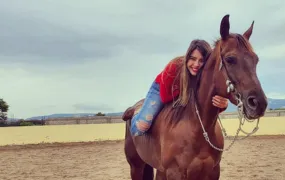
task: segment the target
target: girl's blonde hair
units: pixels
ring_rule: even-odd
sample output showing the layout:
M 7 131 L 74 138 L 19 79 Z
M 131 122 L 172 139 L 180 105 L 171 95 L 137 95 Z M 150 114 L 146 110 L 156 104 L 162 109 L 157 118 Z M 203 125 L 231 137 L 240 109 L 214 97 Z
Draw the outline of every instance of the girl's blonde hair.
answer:
M 197 75 L 198 76 L 200 75 L 201 71 L 205 64 L 212 51 L 212 49 L 209 43 L 208 43 L 204 40 L 197 39 L 192 41 L 186 53 L 183 57 L 183 63 L 182 63 L 178 73 L 177 72 L 176 80 L 180 80 L 180 91 L 179 95 L 177 99 L 174 103 L 173 106 L 181 106 L 185 107 L 188 103 L 192 93 L 191 91 L 195 89 L 196 78 L 193 77 L 189 71 L 187 67 L 187 63 L 189 60 L 193 51 L 196 49 L 201 53 L 204 59 L 204 64 L 200 70 Z

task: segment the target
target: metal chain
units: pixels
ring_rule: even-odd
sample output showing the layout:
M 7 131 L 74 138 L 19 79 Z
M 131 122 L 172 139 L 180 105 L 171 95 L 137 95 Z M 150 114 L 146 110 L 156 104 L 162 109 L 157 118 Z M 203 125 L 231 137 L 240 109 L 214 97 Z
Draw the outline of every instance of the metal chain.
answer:
M 201 126 L 203 130 L 203 135 L 205 139 L 209 144 L 211 147 L 219 151 L 223 151 L 231 149 L 230 148 L 234 143 L 234 141 L 232 141 L 232 142 L 227 149 L 224 149 L 226 150 L 217 147 L 212 144 L 210 140 L 207 132 L 206 132 L 200 117 L 199 112 L 197 108 L 196 102 L 195 104 L 196 112 L 198 116 Z M 235 137 L 236 138 L 239 132 L 238 130 Z

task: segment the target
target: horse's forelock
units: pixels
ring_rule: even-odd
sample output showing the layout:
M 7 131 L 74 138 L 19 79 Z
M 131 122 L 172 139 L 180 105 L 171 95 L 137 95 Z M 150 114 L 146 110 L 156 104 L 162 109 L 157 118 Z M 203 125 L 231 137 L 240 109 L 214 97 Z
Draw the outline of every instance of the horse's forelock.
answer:
M 239 34 L 235 34 L 235 36 L 237 40 L 239 46 L 244 48 L 251 53 L 255 53 L 254 52 L 253 48 L 248 40 L 243 36 Z
M 230 34 L 229 38 L 233 38 L 236 39 L 237 43 L 239 48 L 245 48 L 249 53 L 254 54 L 254 52 L 253 48 L 248 40 L 243 36 L 239 34 L 232 34 L 234 33 Z M 214 42 L 214 48 L 212 54 L 213 52 L 214 57 L 218 57 L 221 57 L 221 47 L 222 41 L 220 38 L 218 39 Z M 218 61 L 214 63 L 220 63 L 220 62 L 221 59 L 219 58 L 219 61 Z
M 253 48 L 250 43 L 243 35 L 239 34 L 231 33 L 229 37 L 229 38 L 233 38 L 237 41 L 238 47 L 243 48 L 244 48 L 251 53 L 255 52 L 254 51 Z M 221 39 L 219 39 L 215 41 L 215 45 L 214 45 L 218 53 L 221 49 L 221 41 L 222 43 Z

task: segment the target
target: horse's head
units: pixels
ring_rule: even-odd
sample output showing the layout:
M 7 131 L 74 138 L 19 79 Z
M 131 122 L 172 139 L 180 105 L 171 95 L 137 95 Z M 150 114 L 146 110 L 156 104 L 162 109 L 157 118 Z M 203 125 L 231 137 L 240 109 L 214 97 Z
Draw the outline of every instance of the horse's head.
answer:
M 248 30 L 243 33 L 243 35 L 239 34 L 233 34 L 229 32 L 230 26 L 229 19 L 229 15 L 223 16 L 220 26 L 220 33 L 221 37 L 219 41 L 217 41 L 215 46 L 214 53 L 216 53 L 218 60 L 216 63 L 215 72 L 219 71 L 215 78 L 215 82 L 218 93 L 226 97 L 228 97 L 233 104 L 238 105 L 237 97 L 241 100 L 243 109 L 246 117 L 249 119 L 255 119 L 263 116 L 267 107 L 267 99 L 262 88 L 256 73 L 256 67 L 259 60 L 258 57 L 253 50 L 249 41 L 253 28 L 254 20 Z

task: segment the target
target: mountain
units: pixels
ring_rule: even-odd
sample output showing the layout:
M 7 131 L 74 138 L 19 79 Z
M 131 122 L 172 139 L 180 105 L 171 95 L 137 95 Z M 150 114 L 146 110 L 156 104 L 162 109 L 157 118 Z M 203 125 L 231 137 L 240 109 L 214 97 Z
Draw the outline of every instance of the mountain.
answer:
M 26 119 L 26 120 L 30 120 L 37 119 L 39 120 L 43 118 L 45 119 L 52 118 L 69 117 L 79 117 L 94 116 L 97 114 L 95 113 L 61 113 L 57 114 L 55 114 L 40 116 L 31 117 Z M 268 105 L 267 109 L 274 109 L 281 108 L 285 108 L 285 99 L 276 99 L 268 98 Z M 226 111 L 224 112 L 236 112 L 238 108 L 231 103 L 229 103 L 229 105 Z M 112 113 L 105 113 L 106 116 L 120 116 L 124 113 L 122 112 L 116 112 Z
M 96 116 L 97 113 L 61 113 L 63 114 L 58 113 L 58 114 L 45 115 L 41 116 L 36 116 L 25 119 L 26 120 L 37 120 L 53 118 L 57 118 L 74 117 L 81 117 Z M 122 112 L 118 112 L 114 113 L 105 113 L 106 116 L 120 116 L 124 113 Z
M 269 103 L 268 108 L 269 110 L 270 108 L 273 109 L 281 108 L 285 108 L 285 99 L 276 99 L 268 98 L 268 105 Z
M 285 99 L 278 99 L 268 98 L 268 104 L 267 108 L 268 110 L 271 109 L 285 108 Z M 235 112 L 237 111 L 237 107 L 231 103 L 229 103 L 229 105 L 226 111 L 224 112 Z

